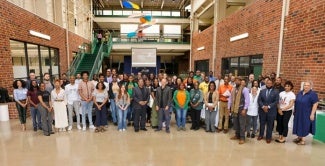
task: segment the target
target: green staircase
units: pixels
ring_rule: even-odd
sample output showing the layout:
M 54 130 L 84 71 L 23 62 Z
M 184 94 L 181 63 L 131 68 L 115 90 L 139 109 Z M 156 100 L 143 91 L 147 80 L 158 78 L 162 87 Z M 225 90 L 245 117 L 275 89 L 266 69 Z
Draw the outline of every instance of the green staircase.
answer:
M 92 69 L 97 56 L 96 56 L 98 53 L 99 49 L 101 45 L 96 44 L 94 51 L 94 53 L 93 54 L 87 53 L 86 52 L 80 62 L 79 66 L 76 70 L 75 73 L 81 73 L 82 71 L 86 71 L 91 72 Z
M 83 71 L 88 71 L 89 73 L 89 79 L 92 79 L 93 74 L 97 74 L 100 71 L 104 57 L 109 57 L 112 47 L 113 41 L 112 43 L 112 38 L 113 37 L 109 36 L 109 42 L 105 43 L 98 43 L 96 38 L 95 37 L 92 43 L 92 49 L 91 53 L 87 53 L 80 51 L 78 53 L 71 65 L 67 73 L 69 75 L 75 75 L 82 72 Z M 87 45 L 85 42 L 83 45 Z

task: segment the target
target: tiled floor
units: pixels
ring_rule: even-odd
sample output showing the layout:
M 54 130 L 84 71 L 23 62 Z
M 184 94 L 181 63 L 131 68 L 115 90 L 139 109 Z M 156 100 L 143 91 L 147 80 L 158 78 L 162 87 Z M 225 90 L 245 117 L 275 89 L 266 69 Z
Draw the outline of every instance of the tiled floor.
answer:
M 67 166 L 71 165 L 75 166 L 94 165 L 98 166 L 117 165 L 128 165 L 133 166 L 138 165 L 163 166 L 167 165 L 184 166 L 205 166 L 209 165 L 214 166 L 227 166 L 231 165 L 238 166 L 242 165 L 271 166 L 287 166 L 291 165 L 298 166 L 325 166 L 325 144 L 313 140 L 309 137 L 305 146 L 298 146 L 292 142 L 293 137 L 291 134 L 286 144 L 280 144 L 273 142 L 267 145 L 265 141 L 258 141 L 255 139 L 247 139 L 245 145 L 238 145 L 238 141 L 230 141 L 231 134 L 207 133 L 203 130 L 195 131 L 188 130 L 179 132 L 175 130 L 175 123 L 172 124 L 171 133 L 159 132 L 155 132 L 151 129 L 146 132 L 141 131 L 137 134 L 130 128 L 125 132 L 121 132 L 117 131 L 115 126 L 110 125 L 108 129 L 105 133 L 94 133 L 94 131 L 79 131 L 75 128 L 70 132 L 64 132 L 56 133 L 48 137 L 44 136 L 41 131 L 35 132 L 31 130 L 31 120 L 28 118 L 28 127 L 26 132 L 21 132 L 18 120 L 10 120 L 10 122 L 0 122 L 0 166 L 30 166 L 41 165 L 50 166 L 54 165 L 61 166 Z M 191 125 L 187 123 L 187 128 Z

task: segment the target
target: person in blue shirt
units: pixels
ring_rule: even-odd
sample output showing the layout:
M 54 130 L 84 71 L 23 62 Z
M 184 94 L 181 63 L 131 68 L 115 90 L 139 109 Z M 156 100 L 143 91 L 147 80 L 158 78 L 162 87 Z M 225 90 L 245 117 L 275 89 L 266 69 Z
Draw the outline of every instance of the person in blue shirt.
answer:
M 16 107 L 18 111 L 20 121 L 22 129 L 22 131 L 25 131 L 26 129 L 26 113 L 28 101 L 27 95 L 28 91 L 28 89 L 24 87 L 26 87 L 26 85 L 25 81 L 21 80 L 15 80 L 13 84 L 14 92 L 13 90 L 14 95 L 14 99 L 16 103 Z

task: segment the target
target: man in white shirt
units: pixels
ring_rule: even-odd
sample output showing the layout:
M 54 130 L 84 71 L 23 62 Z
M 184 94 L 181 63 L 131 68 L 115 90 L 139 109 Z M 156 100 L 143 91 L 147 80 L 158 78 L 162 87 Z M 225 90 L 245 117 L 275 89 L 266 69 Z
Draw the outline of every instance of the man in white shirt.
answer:
M 70 84 L 66 85 L 65 88 L 65 94 L 67 99 L 68 105 L 67 103 L 68 108 L 69 124 L 68 131 L 72 130 L 73 118 L 73 111 L 75 111 L 75 113 L 77 120 L 77 127 L 80 131 L 81 128 L 80 123 L 80 117 L 79 113 L 80 107 L 80 97 L 78 91 L 78 84 L 75 83 L 75 78 L 74 76 L 70 76 Z

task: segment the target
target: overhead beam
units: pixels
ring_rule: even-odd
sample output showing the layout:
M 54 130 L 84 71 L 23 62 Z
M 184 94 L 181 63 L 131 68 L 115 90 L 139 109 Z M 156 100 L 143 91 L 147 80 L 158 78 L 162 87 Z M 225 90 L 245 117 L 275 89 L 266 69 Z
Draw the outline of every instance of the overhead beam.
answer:
M 197 14 L 197 17 L 200 17 L 203 13 L 204 15 L 204 11 L 205 13 L 209 8 L 213 6 L 215 2 L 213 1 L 209 3 L 201 12 Z
M 165 2 L 165 0 L 162 0 L 161 8 L 162 10 Z

